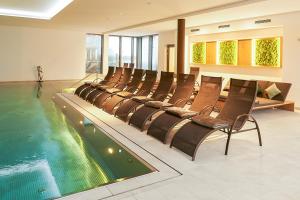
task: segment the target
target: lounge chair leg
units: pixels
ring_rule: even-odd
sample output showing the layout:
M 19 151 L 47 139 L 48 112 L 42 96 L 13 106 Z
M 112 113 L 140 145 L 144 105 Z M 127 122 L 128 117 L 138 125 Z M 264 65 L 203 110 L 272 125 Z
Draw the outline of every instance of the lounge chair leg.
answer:
M 226 144 L 225 155 L 228 155 L 228 150 L 231 137 L 232 132 L 231 129 L 228 133 L 228 135 Z
M 262 142 L 260 129 L 256 121 L 255 122 L 257 131 L 259 140 L 259 145 L 262 146 Z
M 255 118 L 253 117 L 251 117 L 256 127 L 257 133 L 258 133 L 259 145 L 262 146 L 262 142 L 260 129 L 258 124 Z

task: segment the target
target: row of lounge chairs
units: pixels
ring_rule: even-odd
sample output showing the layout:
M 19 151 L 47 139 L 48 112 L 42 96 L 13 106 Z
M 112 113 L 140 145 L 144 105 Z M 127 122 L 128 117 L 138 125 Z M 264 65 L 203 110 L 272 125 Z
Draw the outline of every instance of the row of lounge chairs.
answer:
M 233 133 L 253 130 L 257 130 L 260 146 L 262 145 L 259 127 L 256 121 L 251 115 L 257 92 L 257 81 L 231 79 L 227 98 L 223 108 L 216 117 L 210 117 L 219 98 L 222 86 L 222 77 L 216 77 L 202 76 L 199 92 L 196 95 L 189 109 L 183 107 L 187 105 L 193 94 L 196 78 L 194 74 L 178 74 L 175 89 L 170 98 L 169 94 L 174 84 L 174 73 L 170 72 L 161 72 L 160 79 L 155 91 L 152 90 L 157 78 L 157 72 L 148 70 L 135 69 L 132 76 L 132 68 L 109 67 L 108 73 L 102 82 L 88 82 L 77 88 L 75 94 L 107 112 L 143 131 L 147 129 L 147 134 L 165 143 L 170 139 L 170 147 L 174 147 L 189 155 L 194 159 L 199 145 L 210 135 L 216 131 L 224 131 L 227 135 L 227 140 L 225 152 L 227 156 L 230 139 Z M 185 120 L 189 121 L 181 126 L 172 138 L 170 134 L 174 127 Z M 243 129 L 244 125 L 247 121 L 252 122 L 255 127 L 248 129 Z M 157 118 L 152 117 L 156 114 L 158 114 Z

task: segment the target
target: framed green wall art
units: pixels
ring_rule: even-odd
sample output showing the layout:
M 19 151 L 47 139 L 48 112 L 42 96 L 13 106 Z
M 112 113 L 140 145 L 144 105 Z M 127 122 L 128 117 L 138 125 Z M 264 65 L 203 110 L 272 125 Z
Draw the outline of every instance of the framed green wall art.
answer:
M 231 40 L 229 41 L 220 41 L 218 46 L 219 50 L 218 48 L 219 55 L 218 56 L 218 64 L 227 65 L 237 65 L 238 51 L 238 41 L 236 40 Z
M 269 38 L 256 38 L 231 40 L 217 41 L 211 41 L 203 42 L 201 41 L 190 44 L 190 60 L 191 64 L 208 65 L 224 65 L 242 67 L 259 67 L 278 68 L 282 66 L 282 37 L 271 37 Z
M 206 64 L 206 42 L 197 42 L 192 45 L 192 63 L 199 64 Z
M 254 61 L 254 65 L 257 66 L 262 66 L 277 67 L 281 67 L 281 39 L 282 38 L 279 37 L 275 38 L 271 38 L 255 39 L 254 42 L 255 50 Z

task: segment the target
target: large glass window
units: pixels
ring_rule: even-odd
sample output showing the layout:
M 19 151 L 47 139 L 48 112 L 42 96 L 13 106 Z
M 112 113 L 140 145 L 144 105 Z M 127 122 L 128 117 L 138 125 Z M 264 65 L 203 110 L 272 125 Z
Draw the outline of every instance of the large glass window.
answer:
M 142 40 L 142 68 L 145 69 L 150 69 L 149 62 L 149 37 L 143 37 Z
M 120 44 L 119 44 L 120 42 L 119 37 L 115 36 L 110 36 L 109 39 L 109 46 L 108 61 L 108 65 L 111 66 L 119 66 L 120 48 Z
M 88 34 L 86 37 L 86 55 L 87 53 L 86 60 L 86 73 L 102 73 L 102 35 L 96 35 Z
M 135 67 L 139 68 L 157 70 L 158 66 L 158 35 L 151 36 L 138 37 L 118 36 L 109 36 L 109 53 L 108 64 L 111 66 L 119 66 L 119 65 L 123 66 L 124 63 L 134 63 Z
M 121 48 L 122 46 L 121 52 L 122 58 L 121 62 L 122 60 L 122 66 L 125 63 L 131 63 L 132 59 L 132 38 L 130 37 L 122 37 L 122 43 Z
M 158 46 L 159 40 L 157 39 L 159 39 L 158 35 L 154 35 L 153 37 L 152 50 L 152 70 L 157 70 L 158 66 Z
M 137 38 L 133 38 L 133 48 L 132 57 L 133 55 L 132 60 L 132 64 L 133 62 L 136 67 L 137 65 Z

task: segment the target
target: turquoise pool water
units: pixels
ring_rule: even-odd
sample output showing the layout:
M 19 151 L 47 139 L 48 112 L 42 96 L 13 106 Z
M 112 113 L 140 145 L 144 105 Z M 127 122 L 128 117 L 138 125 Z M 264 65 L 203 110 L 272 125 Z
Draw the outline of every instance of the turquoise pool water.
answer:
M 41 87 L 36 83 L 28 83 L 0 84 L 0 179 L 0 200 L 6 200 L 23 199 L 21 200 L 50 199 L 56 198 L 86 190 L 129 178 L 138 176 L 149 173 L 153 171 L 147 164 L 137 158 L 98 129 L 87 119 L 75 110 L 69 106 L 65 106 L 62 101 L 57 98 L 52 99 L 54 94 L 61 88 L 71 84 L 63 82 L 44 82 Z

